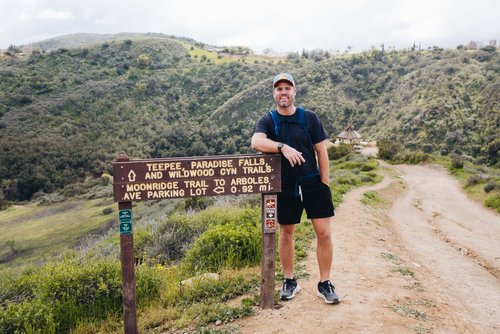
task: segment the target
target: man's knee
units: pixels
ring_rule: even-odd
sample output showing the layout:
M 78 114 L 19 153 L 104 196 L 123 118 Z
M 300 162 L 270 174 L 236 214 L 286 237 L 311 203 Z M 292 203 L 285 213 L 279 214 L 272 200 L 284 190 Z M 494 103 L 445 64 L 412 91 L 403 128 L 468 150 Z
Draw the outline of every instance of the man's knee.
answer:
M 280 239 L 285 240 L 293 240 L 294 234 L 294 225 L 280 225 Z
M 319 241 L 324 242 L 329 242 L 331 239 L 331 233 L 329 229 L 327 230 L 320 230 L 316 232 L 316 236 Z
M 319 240 L 323 240 L 327 241 L 331 239 L 331 232 L 330 223 L 329 225 L 330 219 L 328 218 L 326 219 L 319 219 L 313 222 L 315 228 L 316 236 Z

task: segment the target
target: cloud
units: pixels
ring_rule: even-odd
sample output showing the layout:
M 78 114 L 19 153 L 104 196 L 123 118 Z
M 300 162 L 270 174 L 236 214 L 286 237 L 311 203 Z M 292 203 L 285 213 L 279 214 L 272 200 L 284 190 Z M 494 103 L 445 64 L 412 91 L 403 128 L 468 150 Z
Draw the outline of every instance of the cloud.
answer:
M 56 20 L 70 20 L 74 18 L 73 12 L 69 11 L 57 11 L 51 8 L 49 8 L 43 10 L 36 15 L 37 17 L 41 19 Z
M 446 47 L 453 47 L 473 40 L 486 42 L 500 37 L 500 21 L 497 17 L 500 10 L 500 2 L 496 0 L 354 0 L 308 0 L 304 1 L 272 0 L 235 1 L 231 0 L 105 0 L 18 0 L 14 1 L 0 0 L 0 49 L 12 44 L 19 45 L 74 32 L 105 33 L 128 32 L 155 32 L 192 38 L 201 42 L 218 45 L 238 45 L 247 46 L 257 52 L 267 48 L 282 52 L 318 49 L 343 51 L 350 45 L 354 51 L 361 51 L 383 43 L 388 47 L 393 46 L 397 48 L 410 47 L 414 41 L 425 47 L 435 45 Z

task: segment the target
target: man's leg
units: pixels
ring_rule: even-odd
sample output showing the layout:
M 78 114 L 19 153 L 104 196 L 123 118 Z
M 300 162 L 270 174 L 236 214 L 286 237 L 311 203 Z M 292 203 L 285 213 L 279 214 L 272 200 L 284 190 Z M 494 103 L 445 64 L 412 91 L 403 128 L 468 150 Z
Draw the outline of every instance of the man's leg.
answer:
M 279 248 L 279 252 L 280 260 L 282 265 L 285 278 L 294 278 L 294 233 L 295 225 L 293 224 L 287 225 L 283 224 L 280 225 Z
M 325 281 L 330 279 L 330 272 L 332 267 L 333 253 L 333 245 L 331 236 L 330 217 L 326 218 L 319 218 L 311 219 L 316 233 L 317 241 L 317 250 L 316 250 L 321 282 Z M 281 248 L 280 251 L 281 254 Z

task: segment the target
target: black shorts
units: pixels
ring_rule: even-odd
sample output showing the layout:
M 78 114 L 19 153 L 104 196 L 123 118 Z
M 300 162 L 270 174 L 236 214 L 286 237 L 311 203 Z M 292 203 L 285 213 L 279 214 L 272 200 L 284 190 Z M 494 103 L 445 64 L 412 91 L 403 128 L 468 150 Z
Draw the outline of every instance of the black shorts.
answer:
M 320 178 L 318 177 L 300 186 L 300 193 L 295 184 L 282 184 L 282 192 L 278 194 L 278 223 L 283 224 L 295 224 L 300 223 L 303 210 L 305 209 L 307 214 L 307 219 L 324 218 L 334 216 L 334 206 L 332 200 L 332 195 L 329 186 L 321 182 Z

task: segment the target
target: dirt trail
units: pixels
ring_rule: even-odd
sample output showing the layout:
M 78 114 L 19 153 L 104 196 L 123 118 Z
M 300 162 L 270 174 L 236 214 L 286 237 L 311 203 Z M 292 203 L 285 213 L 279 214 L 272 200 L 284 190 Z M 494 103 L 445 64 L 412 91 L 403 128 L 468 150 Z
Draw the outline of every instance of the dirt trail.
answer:
M 310 252 L 305 265 L 309 276 L 300 280 L 303 289 L 293 300 L 283 303 L 283 308 L 271 310 L 258 310 L 256 315 L 237 322 L 243 333 L 482 333 L 500 333 L 500 215 L 487 210 L 466 197 L 459 184 L 442 169 L 431 166 L 403 166 L 391 167 L 384 164 L 384 181 L 374 186 L 357 189 L 349 193 L 337 210 L 332 226 L 335 253 L 332 279 L 343 299 L 340 305 L 326 305 L 315 295 L 318 273 L 314 247 Z M 365 191 L 376 190 L 385 202 L 369 207 L 360 202 Z

